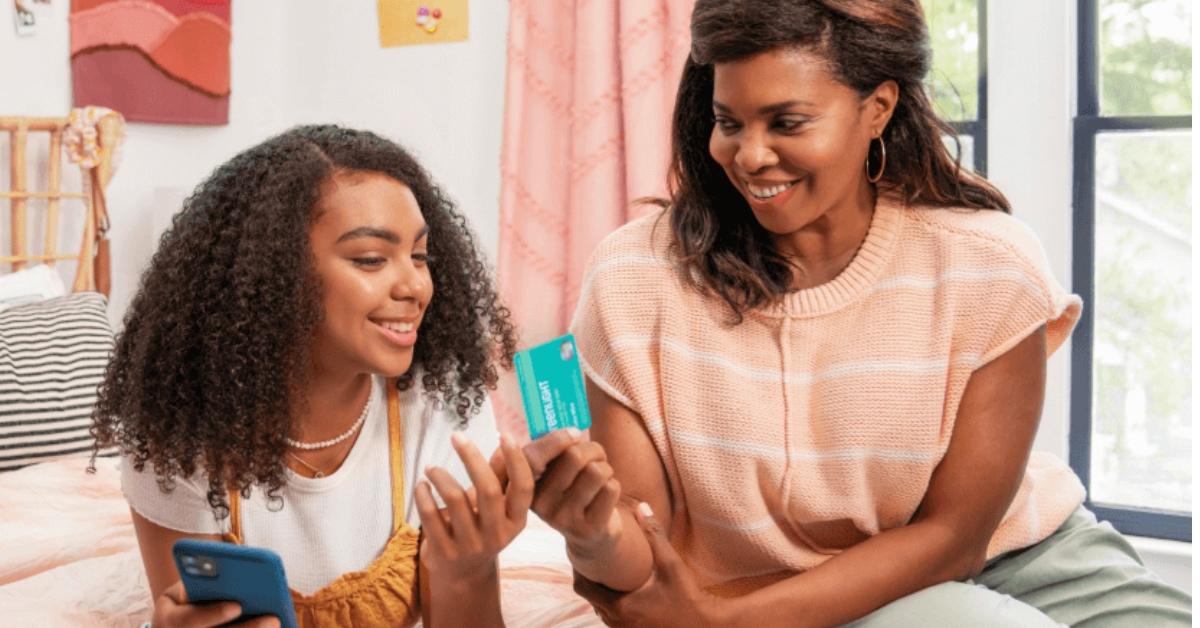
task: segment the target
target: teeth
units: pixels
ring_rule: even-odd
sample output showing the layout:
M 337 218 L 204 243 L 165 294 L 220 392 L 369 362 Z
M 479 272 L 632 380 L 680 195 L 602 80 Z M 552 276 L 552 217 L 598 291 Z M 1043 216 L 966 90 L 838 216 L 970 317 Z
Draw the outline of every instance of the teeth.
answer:
M 382 327 L 398 333 L 407 333 L 413 331 L 415 327 L 414 323 L 397 322 L 388 321 L 380 323 Z
M 771 198 L 786 190 L 796 183 L 792 183 L 782 184 L 769 187 L 761 187 L 748 183 L 747 186 L 752 195 L 756 198 L 762 200 L 766 200 Z

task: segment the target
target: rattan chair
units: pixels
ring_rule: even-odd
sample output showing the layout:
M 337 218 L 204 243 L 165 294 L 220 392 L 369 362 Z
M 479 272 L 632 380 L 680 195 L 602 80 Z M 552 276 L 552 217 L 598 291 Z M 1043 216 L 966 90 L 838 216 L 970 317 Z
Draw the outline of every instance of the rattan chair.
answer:
M 0 267 L 8 263 L 13 271 L 19 270 L 28 264 L 40 262 L 52 266 L 63 260 L 78 260 L 78 265 L 72 287 L 72 292 L 95 291 L 108 294 L 109 286 L 106 232 L 108 221 L 103 192 L 113 172 L 113 153 L 120 139 L 122 121 L 118 115 L 103 117 L 96 125 L 97 162 L 94 167 L 80 166 L 87 190 L 67 191 L 62 190 L 62 175 L 65 158 L 64 139 L 70 119 L 66 117 L 0 117 L 0 132 L 8 132 L 10 139 L 10 190 L 0 190 L 0 198 L 9 199 L 11 214 L 11 254 L 0 257 Z M 85 209 L 83 231 L 78 251 L 62 252 L 58 241 L 60 209 L 63 202 L 82 202 Z M 29 190 L 29 136 L 36 133 L 48 133 L 49 139 L 46 190 Z M 30 247 L 29 228 L 40 209 L 44 222 L 44 241 L 40 252 L 34 252 Z

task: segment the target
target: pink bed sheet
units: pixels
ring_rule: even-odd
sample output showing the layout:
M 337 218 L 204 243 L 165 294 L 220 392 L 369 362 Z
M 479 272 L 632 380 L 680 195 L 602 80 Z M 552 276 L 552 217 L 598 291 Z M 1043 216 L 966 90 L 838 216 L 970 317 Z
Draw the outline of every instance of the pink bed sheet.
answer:
M 75 458 L 44 463 L 0 475 L 0 625 L 49 627 L 108 626 L 138 626 L 150 616 L 151 602 L 126 502 L 121 494 L 116 460 L 100 459 L 96 474 L 86 474 L 86 460 Z M 575 595 L 561 537 L 534 517 L 527 528 L 500 557 L 505 622 L 510 626 L 583 628 L 602 625 L 585 601 Z

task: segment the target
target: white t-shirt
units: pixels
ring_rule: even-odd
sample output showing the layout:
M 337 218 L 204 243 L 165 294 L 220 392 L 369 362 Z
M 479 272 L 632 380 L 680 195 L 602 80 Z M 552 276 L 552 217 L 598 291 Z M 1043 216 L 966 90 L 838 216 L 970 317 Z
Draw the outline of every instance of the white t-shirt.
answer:
M 284 508 L 269 511 L 265 491 L 256 486 L 241 504 L 242 533 L 245 544 L 272 549 L 281 556 L 290 587 L 303 594 L 313 594 L 344 573 L 366 569 L 383 550 L 391 534 L 392 514 L 386 395 L 383 378 L 374 376 L 368 415 L 361 432 L 342 465 L 330 475 L 319 479 L 302 477 L 288 469 L 286 485 L 280 490 Z M 449 439 L 459 427 L 460 418 L 449 406 L 429 399 L 418 384 L 399 394 L 403 429 L 406 521 L 415 528 L 420 525 L 412 490 L 428 465 L 445 467 L 465 489 L 472 484 Z M 218 521 L 207 503 L 207 480 L 201 472 L 189 479 L 177 478 L 173 492 L 162 493 L 150 468 L 139 474 L 123 459 L 121 466 L 122 489 L 128 502 L 143 517 L 163 527 L 188 533 L 221 534 L 230 531 L 229 517 Z M 492 406 L 486 401 L 480 413 L 471 418 L 464 432 L 486 459 L 499 444 Z

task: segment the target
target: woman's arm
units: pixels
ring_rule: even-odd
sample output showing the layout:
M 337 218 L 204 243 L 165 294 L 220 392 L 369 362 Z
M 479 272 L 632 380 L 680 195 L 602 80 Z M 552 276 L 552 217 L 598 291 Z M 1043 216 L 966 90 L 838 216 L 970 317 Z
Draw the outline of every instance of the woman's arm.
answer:
M 1044 326 L 999 358 L 977 370 L 970 379 L 959 408 L 952 438 L 945 458 L 934 471 L 926 496 L 910 524 L 878 534 L 811 570 L 724 604 L 720 611 L 722 624 L 765 628 L 769 626 L 826 626 L 852 621 L 906 595 L 943 582 L 967 578 L 983 570 L 987 546 L 1020 486 L 1044 401 L 1046 337 Z
M 156 524 L 143 517 L 132 508 L 130 510 L 139 547 L 154 602 L 153 626 L 182 626 L 197 627 L 222 625 L 237 618 L 241 613 L 240 605 L 235 602 L 216 602 L 201 604 L 189 604 L 172 556 L 172 549 L 176 541 L 185 538 L 220 541 L 221 537 L 215 534 L 194 534 L 177 531 Z M 278 620 L 273 617 L 261 617 L 242 624 L 248 626 L 278 626 Z
M 156 524 L 143 517 L 135 509 L 130 509 L 143 563 L 153 598 L 157 598 L 170 586 L 181 580 L 172 555 L 172 548 L 178 540 L 186 538 L 220 541 L 222 536 L 215 534 L 193 534 L 170 529 Z
M 575 570 L 584 577 L 618 591 L 632 591 L 644 584 L 651 574 L 652 562 L 650 548 L 635 519 L 633 511 L 639 502 L 646 502 L 667 522 L 671 521 L 672 508 L 669 485 L 665 469 L 640 417 L 588 380 L 587 391 L 593 422 L 590 432 L 593 441 L 602 446 L 621 491 L 621 497 L 606 533 L 595 539 L 568 539 L 568 554 Z

